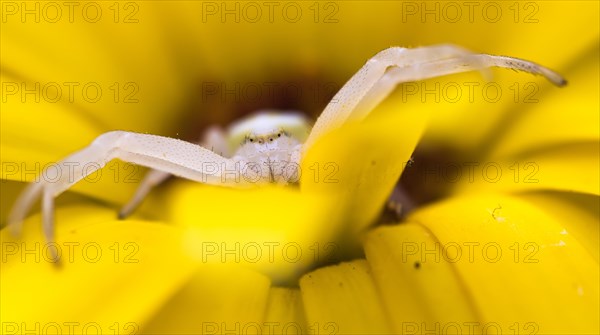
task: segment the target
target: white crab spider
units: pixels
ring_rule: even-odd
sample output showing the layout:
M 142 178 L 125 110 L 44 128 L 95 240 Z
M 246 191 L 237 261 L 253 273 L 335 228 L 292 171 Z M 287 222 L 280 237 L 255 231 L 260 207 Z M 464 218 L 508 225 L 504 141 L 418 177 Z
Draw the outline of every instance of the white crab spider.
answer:
M 282 169 L 289 164 L 299 164 L 304 153 L 322 135 L 341 126 L 349 120 L 361 120 L 391 92 L 399 83 L 421 80 L 450 74 L 496 67 L 508 68 L 542 75 L 559 87 L 567 83 L 560 75 L 535 63 L 510 57 L 481 54 L 475 54 L 454 45 L 436 45 L 411 49 L 396 47 L 387 48 L 373 56 L 337 93 L 318 118 L 309 133 L 306 121 L 299 115 L 283 115 L 277 116 L 262 114 L 231 127 L 226 136 L 217 130 L 210 131 L 204 144 L 216 152 L 199 145 L 167 137 L 123 131 L 112 131 L 101 135 L 88 146 L 58 162 L 66 168 L 65 162 L 77 162 L 80 168 L 91 162 L 101 167 L 115 158 L 152 168 L 141 184 L 134 198 L 120 211 L 120 217 L 129 214 L 151 189 L 155 185 L 171 174 L 203 183 L 236 187 L 243 182 L 238 178 L 228 177 L 228 173 L 246 168 L 247 173 L 254 173 L 255 181 L 284 183 L 288 182 Z M 53 241 L 53 224 L 54 198 L 95 170 L 78 170 L 74 181 L 66 177 L 50 183 L 42 179 L 29 185 L 18 198 L 10 214 L 8 224 L 18 228 L 34 202 L 41 196 L 44 233 L 48 241 Z M 230 152 L 224 141 L 225 137 L 242 144 L 234 151 Z
M 280 183 L 286 184 L 297 179 L 298 166 L 301 144 L 306 138 L 310 130 L 309 123 L 305 116 L 297 112 L 287 111 L 283 113 L 273 110 L 265 110 L 233 124 L 224 131 L 218 127 L 211 127 L 206 132 L 200 146 L 224 157 L 231 157 L 238 165 L 232 170 L 229 164 L 223 163 L 219 166 L 216 162 L 202 161 L 201 172 L 221 172 L 221 182 L 226 185 L 236 185 L 259 184 L 263 182 Z M 119 218 L 123 218 L 129 215 L 142 201 L 152 188 L 167 179 L 171 174 L 161 170 L 152 170 L 147 173 L 130 202 L 125 205 L 119 212 Z

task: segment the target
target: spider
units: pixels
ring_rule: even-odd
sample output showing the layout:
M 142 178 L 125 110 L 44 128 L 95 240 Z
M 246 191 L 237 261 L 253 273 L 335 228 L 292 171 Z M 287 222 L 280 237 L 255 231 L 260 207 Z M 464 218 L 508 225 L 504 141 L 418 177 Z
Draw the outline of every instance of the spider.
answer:
M 365 65 L 346 82 L 329 103 L 311 128 L 306 119 L 299 114 L 277 114 L 261 113 L 231 126 L 226 132 L 213 127 L 208 131 L 201 145 L 167 137 L 124 131 L 110 131 L 99 136 L 88 146 L 57 163 L 62 168 L 68 168 L 64 163 L 77 162 L 79 168 L 91 162 L 99 169 L 115 158 L 128 162 L 152 168 L 142 181 L 131 201 L 124 206 L 119 213 L 119 218 L 124 218 L 132 212 L 153 187 L 172 175 L 208 184 L 236 187 L 249 184 L 280 183 L 285 184 L 294 182 L 290 167 L 298 166 L 304 154 L 322 135 L 341 126 L 348 121 L 359 121 L 363 119 L 401 83 L 422 80 L 450 74 L 476 70 L 483 71 L 490 67 L 502 67 L 542 75 L 557 86 L 563 86 L 567 83 L 559 74 L 532 62 L 511 57 L 482 54 L 476 54 L 455 45 L 445 44 L 415 48 L 390 47 L 381 51 L 367 61 Z M 22 221 L 34 203 L 41 197 L 43 229 L 46 240 L 51 243 L 54 237 L 54 198 L 77 182 L 96 170 L 75 168 L 75 179 L 65 177 L 53 182 L 40 180 L 27 186 L 18 198 L 9 216 L 8 224 L 18 233 Z M 238 143 L 236 150 L 228 150 L 226 142 Z

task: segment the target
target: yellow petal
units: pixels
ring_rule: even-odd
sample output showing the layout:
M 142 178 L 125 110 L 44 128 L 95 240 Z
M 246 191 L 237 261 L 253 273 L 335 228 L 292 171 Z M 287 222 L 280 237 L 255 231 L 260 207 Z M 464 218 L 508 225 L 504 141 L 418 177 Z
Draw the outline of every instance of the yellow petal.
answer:
M 308 333 L 306 318 L 302 299 L 299 288 L 271 287 L 269 295 L 269 299 L 266 310 L 264 323 L 272 328 L 270 332 L 266 331 L 262 332 L 271 334 L 280 333 L 284 334 L 289 333 L 293 330 L 299 333 Z
M 165 133 L 180 114 L 171 112 L 183 106 L 182 98 L 191 88 L 183 75 L 185 69 L 177 67 L 168 47 L 168 41 L 163 33 L 175 34 L 183 33 L 175 27 L 162 25 L 160 7 L 149 3 L 144 5 L 133 3 L 126 4 L 100 3 L 75 4 L 71 6 L 50 2 L 40 2 L 33 4 L 14 3 L 16 14 L 11 8 L 2 25 L 2 67 L 15 78 L 11 83 L 25 84 L 29 90 L 38 83 L 37 96 L 40 101 L 36 103 L 34 94 L 29 94 L 21 101 L 22 86 L 16 94 L 7 97 L 10 102 L 32 105 L 39 109 L 56 104 L 66 104 L 72 113 L 81 115 L 96 123 L 105 130 L 122 129 Z M 55 22 L 47 22 L 56 9 L 62 11 Z M 35 11 L 37 6 L 38 23 L 34 14 L 23 14 L 26 9 Z M 73 130 L 57 125 L 62 131 Z M 45 134 L 59 133 L 50 129 Z M 69 6 L 73 11 L 70 15 Z
M 418 113 L 405 109 L 401 102 L 401 96 L 395 95 L 373 111 L 373 114 L 360 124 L 349 124 L 322 137 L 308 151 L 301 164 L 303 172 L 300 183 L 302 192 L 306 194 L 316 194 L 327 197 L 330 210 L 329 216 L 345 222 L 342 230 L 350 235 L 365 228 L 378 214 L 405 167 L 422 133 L 428 118 L 428 112 Z
M 367 259 L 372 269 L 373 277 L 381 296 L 386 310 L 391 320 L 395 333 L 447 332 L 458 327 L 464 334 L 470 326 L 479 329 L 475 324 L 480 321 L 477 309 L 469 295 L 468 289 L 457 275 L 451 263 L 441 256 L 438 240 L 420 225 L 409 222 L 398 226 L 378 228 L 368 234 L 365 244 L 365 251 Z
M 37 104 L 33 101 L 23 104 L 21 95 L 18 91 L 15 96 L 8 96 L 2 105 L 2 112 L 0 116 L 2 133 L 2 149 L 11 148 L 31 151 L 36 149 L 39 155 L 50 154 L 55 151 L 60 154 L 64 154 L 61 150 L 78 148 L 78 141 L 91 141 L 101 130 L 98 124 L 78 113 L 74 113 L 70 106 L 63 104 Z M 16 78 L 8 75 L 3 72 L 1 77 L 2 83 L 8 87 L 13 88 L 11 84 L 17 82 Z M 7 154 L 3 151 L 3 159 Z M 14 159 L 17 157 L 9 157 Z
M 265 326 L 263 319 L 270 285 L 269 279 L 253 271 L 246 270 L 236 265 L 205 265 L 200 267 L 190 280 L 180 289 L 172 295 L 168 301 L 163 304 L 147 325 L 143 327 L 142 333 L 153 334 L 180 333 L 194 334 L 249 333 L 264 333 L 260 330 Z
M 564 73 L 569 85 L 559 90 L 538 86 L 531 86 L 527 91 L 522 86 L 521 95 L 531 95 L 531 102 L 521 110 L 515 110 L 510 113 L 511 117 L 498 131 L 490 146 L 487 158 L 502 157 L 554 145 L 573 142 L 596 141 L 600 138 L 600 115 L 598 111 L 600 100 L 600 88 L 599 79 L 600 73 L 598 59 L 598 41 L 575 59 L 572 69 Z
M 565 231 L 560 233 L 572 235 L 586 248 L 591 256 L 598 262 L 600 257 L 600 226 L 598 223 L 598 219 L 600 211 L 600 204 L 598 196 L 593 195 L 563 192 L 528 192 L 520 195 L 521 198 L 530 202 L 536 206 L 542 208 L 558 220 L 566 227 Z
M 7 180 L 2 180 L 0 183 L 0 190 L 1 194 L 0 199 L 0 227 L 3 227 L 7 222 L 8 214 L 17 198 L 22 191 L 25 185 L 24 183 Z M 68 193 L 56 199 L 55 206 L 61 206 L 76 203 L 80 203 L 83 201 L 89 200 L 84 196 L 74 193 Z M 34 204 L 32 211 L 34 212 L 39 211 L 40 204 Z
M 0 232 L 2 240 L 1 305 L 1 319 L 5 325 L 15 326 L 22 331 L 38 327 L 37 332 L 44 333 L 43 329 L 52 329 L 57 325 L 63 332 L 72 323 L 76 323 L 78 328 L 71 331 L 81 332 L 83 326 L 96 327 L 103 333 L 109 333 L 114 328 L 123 333 L 137 332 L 150 316 L 154 309 L 170 296 L 194 271 L 196 264 L 181 248 L 182 235 L 178 230 L 160 223 L 137 221 L 114 221 L 114 212 L 100 207 L 77 205 L 58 208 L 56 217 L 58 221 L 55 244 L 45 244 L 41 235 L 40 216 L 35 214 L 24 223 L 23 239 L 15 239 L 6 228 Z M 51 248 L 58 248 L 62 266 L 58 267 L 51 262 Z M 57 304 L 71 307 L 57 308 Z
M 0 118 L 0 149 L 2 153 L 0 160 L 1 167 L 0 179 L 27 182 L 40 178 L 50 182 L 57 180 L 61 176 L 72 174 L 74 170 L 50 170 L 43 174 L 43 170 L 75 151 L 89 145 L 94 138 L 103 132 L 103 128 L 87 116 L 78 113 L 64 104 L 37 104 L 32 101 L 23 104 L 19 97 L 11 97 L 2 107 Z M 120 161 L 113 161 L 103 169 L 86 177 L 74 187 L 73 191 L 113 202 L 125 202 L 133 193 L 137 184 L 141 179 L 144 168 Z M 2 80 L 5 84 L 15 80 L 2 73 Z M 74 168 L 84 166 L 89 162 L 72 162 Z
M 542 78 L 500 69 L 492 69 L 494 79 L 486 82 L 480 73 L 474 72 L 441 77 L 423 81 L 407 83 L 399 85 L 398 92 L 402 97 L 406 108 L 418 113 L 424 110 L 431 112 L 432 117 L 421 143 L 424 149 L 451 148 L 461 154 L 465 152 L 477 152 L 486 145 L 489 137 L 495 135 L 499 127 L 504 126 L 504 119 L 512 117 L 514 113 L 520 112 L 528 105 L 523 102 L 525 98 L 523 92 L 526 88 L 535 87 L 539 92 L 533 99 L 543 94 L 560 94 L 561 90 L 552 86 Z
M 294 283 L 305 269 L 318 261 L 319 251 L 325 246 L 334 244 L 336 237 L 325 227 L 327 206 L 318 203 L 318 198 L 302 196 L 298 190 L 292 187 L 266 186 L 254 189 L 233 189 L 182 182 L 175 186 L 167 199 L 166 207 L 168 211 L 169 220 L 185 230 L 184 248 L 202 263 L 217 264 L 239 264 L 266 274 L 276 283 Z
M 390 333 L 389 323 L 374 281 L 371 274 L 371 269 L 365 260 L 358 260 L 324 268 L 312 272 L 302 277 L 300 281 L 300 287 L 305 307 L 309 327 L 319 327 L 311 331 L 347 334 L 377 334 Z
M 420 223 L 433 233 L 445 251 L 461 250 L 461 254 L 453 257 L 453 267 L 474 301 L 484 326 L 499 328 L 504 332 L 514 329 L 552 334 L 598 333 L 599 293 L 598 287 L 599 277 L 598 263 L 574 236 L 564 233 L 568 227 L 561 222 L 561 216 L 555 217 L 545 211 L 546 203 L 541 207 L 515 197 L 479 194 L 475 196 L 453 198 L 418 210 L 409 215 L 408 220 Z
M 469 14 L 466 2 L 462 7 L 461 16 L 457 23 L 446 22 L 445 18 L 452 17 L 457 5 L 451 2 L 440 2 L 433 4 L 418 3 L 416 13 L 407 16 L 408 23 L 421 22 L 420 26 L 414 27 L 413 31 L 418 31 L 419 44 L 428 44 L 451 41 L 477 52 L 505 55 L 528 59 L 553 69 L 566 76 L 569 81 L 569 87 L 561 89 L 552 87 L 545 81 L 530 75 L 501 69 L 493 70 L 493 82 L 485 83 L 480 76 L 451 76 L 430 81 L 423 87 L 420 82 L 414 95 L 408 95 L 408 108 L 416 108 L 423 103 L 436 110 L 424 139 L 423 145 L 435 147 L 450 147 L 459 152 L 478 151 L 497 135 L 497 129 L 526 114 L 528 107 L 538 109 L 537 105 L 551 105 L 556 101 L 561 100 L 560 106 L 569 105 L 572 79 L 571 69 L 582 62 L 581 55 L 597 48 L 598 32 L 598 3 L 591 2 L 579 3 L 564 3 L 540 1 L 522 3 L 507 2 L 472 4 L 474 10 Z M 548 133 L 548 128 L 540 127 L 539 121 L 526 126 L 529 132 L 536 132 L 533 137 L 543 136 Z M 486 21 L 485 10 L 491 16 L 497 7 L 501 13 L 497 22 Z M 597 76 L 593 70 L 583 68 L 588 79 L 597 82 Z M 430 29 L 436 16 L 436 12 L 440 22 L 435 29 Z M 596 103 L 585 105 L 587 110 L 595 111 Z M 430 9 L 430 14 L 424 13 L 424 8 Z M 495 95 L 497 91 L 501 94 L 496 100 Z M 460 94 L 455 99 L 457 87 Z M 540 100 L 539 104 L 530 101 Z M 412 6 L 410 2 L 403 6 Z M 597 63 L 597 57 L 591 60 Z M 593 86 L 584 88 L 593 90 Z M 569 121 L 567 125 L 577 122 Z M 563 24 L 569 28 L 563 29 Z
M 510 191 L 545 190 L 560 190 L 587 193 L 596 195 L 600 194 L 600 177 L 597 172 L 600 168 L 599 145 L 598 141 L 566 143 L 518 155 L 492 159 L 480 162 L 468 162 L 462 164 L 463 170 L 449 177 L 457 182 L 457 192 L 480 192 L 481 190 Z M 443 174 L 447 170 L 442 169 L 439 177 L 448 181 Z M 455 173 L 449 167 L 448 173 Z

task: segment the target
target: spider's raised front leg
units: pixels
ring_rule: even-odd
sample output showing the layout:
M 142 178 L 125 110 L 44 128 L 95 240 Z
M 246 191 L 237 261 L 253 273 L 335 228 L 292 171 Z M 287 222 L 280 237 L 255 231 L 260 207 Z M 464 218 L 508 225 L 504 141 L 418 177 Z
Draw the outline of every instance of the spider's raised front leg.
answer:
M 485 69 L 491 67 L 503 67 L 527 72 L 542 75 L 558 86 L 566 85 L 566 81 L 558 74 L 535 63 L 520 59 L 508 57 L 483 54 L 474 54 L 459 47 L 451 45 L 436 45 L 411 49 L 394 47 L 383 50 L 370 59 L 366 63 L 338 92 L 324 110 L 317 120 L 305 144 L 305 151 L 322 135 L 341 126 L 345 121 L 362 119 L 393 91 L 396 85 L 406 82 L 428 79 L 450 74 Z
M 135 210 L 154 187 L 162 183 L 172 175 L 171 173 L 154 169 L 149 171 L 141 182 L 131 200 L 121 208 L 118 215 L 119 219 L 123 219 L 130 215 Z M 204 134 L 203 138 L 198 144 L 201 146 L 219 154 L 225 157 L 230 157 L 230 154 L 225 133 L 220 127 L 215 126 L 208 129 Z
M 53 224 L 54 198 L 80 180 L 102 167 L 115 158 L 169 173 L 181 177 L 204 183 L 232 186 L 241 180 L 237 178 L 224 178 L 226 173 L 239 170 L 239 162 L 221 156 L 198 145 L 176 139 L 166 137 L 121 131 L 113 131 L 104 134 L 95 139 L 91 145 L 69 156 L 57 164 L 62 171 L 72 171 L 62 176 L 58 181 L 49 182 L 42 179 L 29 185 L 17 200 L 10 214 L 8 223 L 18 233 L 20 229 L 20 224 L 35 201 L 41 196 L 44 233 L 48 242 L 53 241 Z M 83 169 L 92 165 L 97 169 Z

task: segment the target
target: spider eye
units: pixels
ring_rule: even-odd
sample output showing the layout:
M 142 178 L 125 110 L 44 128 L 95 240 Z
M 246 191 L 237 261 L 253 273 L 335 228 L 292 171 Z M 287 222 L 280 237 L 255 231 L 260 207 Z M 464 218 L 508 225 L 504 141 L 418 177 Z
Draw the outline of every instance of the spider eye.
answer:
M 251 137 L 250 142 L 254 142 L 254 138 L 253 140 Z
M 282 134 L 280 133 L 278 133 L 278 137 L 281 137 Z

